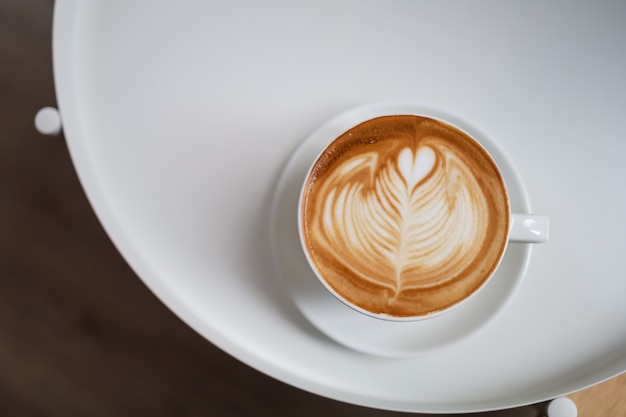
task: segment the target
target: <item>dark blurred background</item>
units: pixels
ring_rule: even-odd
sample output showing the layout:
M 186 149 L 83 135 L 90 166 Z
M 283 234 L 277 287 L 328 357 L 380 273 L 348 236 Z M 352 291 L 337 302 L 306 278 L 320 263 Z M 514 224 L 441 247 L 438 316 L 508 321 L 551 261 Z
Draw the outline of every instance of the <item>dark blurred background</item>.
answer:
M 38 134 L 33 125 L 34 114 L 44 106 L 56 106 L 52 66 L 52 23 L 54 2 L 50 0 L 0 0 L 0 416 L 174 416 L 238 415 L 351 416 L 400 416 L 405 414 L 368 409 L 323 398 L 283 384 L 240 363 L 199 336 L 162 305 L 131 270 L 113 246 L 98 222 L 80 186 L 63 137 L 49 137 Z M 578 400 L 597 412 L 600 395 L 614 396 L 615 388 L 598 387 L 596 391 L 582 393 Z M 618 389 L 624 394 L 624 378 L 620 378 Z M 528 411 L 518 411 L 504 415 L 527 415 Z

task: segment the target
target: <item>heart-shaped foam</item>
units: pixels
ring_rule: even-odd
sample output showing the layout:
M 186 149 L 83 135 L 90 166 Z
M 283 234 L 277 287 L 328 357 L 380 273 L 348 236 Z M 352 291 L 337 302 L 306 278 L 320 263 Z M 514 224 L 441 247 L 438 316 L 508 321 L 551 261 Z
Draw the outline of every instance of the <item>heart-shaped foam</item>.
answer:
M 417 154 L 413 153 L 410 148 L 406 148 L 401 151 L 398 157 L 398 167 L 406 181 L 409 188 L 413 188 L 417 184 L 431 171 L 435 163 L 435 151 L 429 147 L 423 147 L 418 150 Z

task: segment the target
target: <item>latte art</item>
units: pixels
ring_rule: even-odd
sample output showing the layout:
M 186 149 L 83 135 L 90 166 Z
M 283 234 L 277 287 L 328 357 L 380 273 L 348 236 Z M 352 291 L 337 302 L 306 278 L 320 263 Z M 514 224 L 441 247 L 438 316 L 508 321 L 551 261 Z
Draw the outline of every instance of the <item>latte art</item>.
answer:
M 484 214 L 487 204 L 482 195 L 472 199 L 472 191 L 479 190 L 479 185 L 473 175 L 458 159 L 456 154 L 424 145 L 415 152 L 406 147 L 396 161 L 388 160 L 377 174 L 374 170 L 379 164 L 375 153 L 345 161 L 342 172 L 329 178 L 325 184 L 323 218 L 318 232 L 328 247 L 340 256 L 343 263 L 362 279 L 387 288 L 396 296 L 402 291 L 416 285 L 421 286 L 434 285 L 450 278 L 447 272 L 462 268 L 467 259 L 473 257 L 485 235 Z M 346 174 L 354 179 L 348 182 L 341 180 Z
M 306 185 L 301 214 L 304 240 L 312 263 L 331 288 L 350 302 L 370 312 L 395 316 L 424 315 L 444 309 L 466 298 L 488 278 L 496 267 L 506 244 L 508 221 L 508 202 L 502 180 L 494 164 L 482 148 L 462 132 L 442 122 L 416 116 L 388 116 L 369 121 L 352 129 L 336 140 L 317 161 Z

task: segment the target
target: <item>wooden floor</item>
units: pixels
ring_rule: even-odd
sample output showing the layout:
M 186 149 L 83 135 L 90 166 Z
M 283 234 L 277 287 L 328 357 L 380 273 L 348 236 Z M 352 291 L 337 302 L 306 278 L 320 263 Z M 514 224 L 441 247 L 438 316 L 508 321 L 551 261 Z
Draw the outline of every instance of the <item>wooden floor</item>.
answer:
M 241 415 L 348 416 L 398 416 L 403 414 L 363 408 L 326 399 L 283 384 L 240 363 L 196 334 L 161 304 L 128 267 L 109 241 L 91 209 L 80 186 L 63 139 L 40 136 L 33 127 L 33 117 L 38 109 L 47 105 L 56 106 L 51 59 L 51 33 L 53 2 L 49 0 L 0 0 L 0 416 L 237 416 Z M 581 410 L 580 416 L 626 416 L 626 377 L 622 376 L 573 396 Z M 506 413 L 488 413 L 489 416 L 537 415 L 527 409 Z

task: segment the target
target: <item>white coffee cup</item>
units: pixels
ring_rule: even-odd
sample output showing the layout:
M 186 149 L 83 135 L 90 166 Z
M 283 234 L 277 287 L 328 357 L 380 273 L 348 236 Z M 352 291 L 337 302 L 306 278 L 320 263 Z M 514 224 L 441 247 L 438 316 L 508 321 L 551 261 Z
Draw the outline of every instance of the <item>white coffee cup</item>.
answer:
M 498 167 L 481 142 L 493 142 L 482 132 L 472 127 L 471 134 L 457 125 L 457 116 L 442 117 L 442 111 L 430 112 L 426 106 L 405 104 L 380 105 L 363 120 L 357 120 L 344 134 L 328 138 L 328 145 L 322 150 L 309 169 L 301 190 L 298 208 L 298 228 L 303 249 L 308 262 L 320 282 L 337 298 L 351 308 L 374 318 L 398 321 L 417 320 L 436 317 L 457 307 L 477 293 L 494 274 L 510 242 L 534 243 L 545 242 L 549 235 L 549 219 L 545 216 L 511 212 L 506 185 Z M 488 236 L 493 236 L 498 243 L 490 244 Z M 425 196 L 438 196 L 427 200 Z M 408 132 L 416 132 L 413 138 Z

